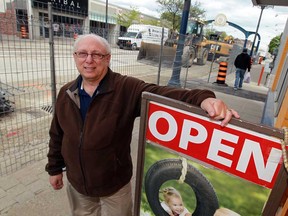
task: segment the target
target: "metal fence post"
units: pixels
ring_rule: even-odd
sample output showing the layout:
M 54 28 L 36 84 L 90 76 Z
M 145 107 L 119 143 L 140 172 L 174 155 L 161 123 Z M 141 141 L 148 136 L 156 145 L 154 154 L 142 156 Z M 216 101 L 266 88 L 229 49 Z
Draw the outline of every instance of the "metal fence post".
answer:
M 49 41 L 50 59 L 50 65 L 51 83 L 51 87 L 52 95 L 51 93 L 52 99 L 52 103 L 53 111 L 54 113 L 54 108 L 56 100 L 56 86 L 55 69 L 55 62 L 54 47 L 53 26 L 53 22 L 52 5 L 50 1 L 48 4 L 48 10 L 49 28 Z
M 185 42 L 185 37 L 187 28 L 187 24 L 189 16 L 189 12 L 191 3 L 191 0 L 185 0 L 182 14 L 182 18 L 181 22 L 179 38 L 176 51 L 175 59 L 173 64 L 173 68 L 172 75 L 168 83 L 168 87 L 169 86 L 181 87 L 180 78 L 181 69 L 182 65 L 181 63 L 182 59 L 183 50 Z
M 162 64 L 163 49 L 164 43 L 164 27 L 162 27 L 162 35 L 161 40 L 160 55 L 159 59 L 158 74 L 157 81 L 157 85 L 159 85 L 160 81 L 161 63 Z

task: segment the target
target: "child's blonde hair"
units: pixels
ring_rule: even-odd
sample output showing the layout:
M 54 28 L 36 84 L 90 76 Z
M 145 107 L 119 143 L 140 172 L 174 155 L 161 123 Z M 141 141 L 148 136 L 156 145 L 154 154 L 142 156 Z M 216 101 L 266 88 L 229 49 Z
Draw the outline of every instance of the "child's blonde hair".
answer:
M 160 191 L 163 195 L 164 200 L 167 204 L 171 198 L 172 197 L 176 197 L 181 199 L 182 200 L 181 194 L 174 188 L 172 187 L 169 187 L 165 188 Z

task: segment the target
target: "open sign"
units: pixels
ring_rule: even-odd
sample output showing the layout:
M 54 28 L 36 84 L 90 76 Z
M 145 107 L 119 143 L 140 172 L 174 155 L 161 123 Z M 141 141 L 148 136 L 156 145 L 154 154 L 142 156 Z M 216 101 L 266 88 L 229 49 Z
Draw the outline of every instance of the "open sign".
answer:
M 148 109 L 148 125 L 146 133 L 146 138 L 150 141 L 154 143 L 197 160 L 201 162 L 257 184 L 264 186 L 268 188 L 272 188 L 274 184 L 282 163 L 282 154 L 280 140 L 276 138 L 258 133 L 254 131 L 229 124 L 228 126 L 222 128 L 219 121 L 213 121 L 207 117 L 174 108 L 169 106 L 154 102 L 150 102 Z

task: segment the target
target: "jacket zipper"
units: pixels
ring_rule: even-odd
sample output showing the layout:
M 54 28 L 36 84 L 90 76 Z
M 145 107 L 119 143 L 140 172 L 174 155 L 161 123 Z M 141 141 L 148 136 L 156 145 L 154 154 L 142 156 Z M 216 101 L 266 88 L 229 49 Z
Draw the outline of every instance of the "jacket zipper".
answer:
M 81 128 L 80 137 L 78 148 L 79 160 L 82 176 L 83 176 L 84 186 L 86 194 L 88 194 L 88 192 L 86 184 L 86 179 L 83 168 L 82 156 L 81 155 L 81 150 L 83 142 L 83 133 L 85 122 L 85 121 L 84 119 L 82 130 Z M 68 96 L 74 104 L 76 107 L 79 113 L 80 113 L 80 109 L 79 108 L 75 102 L 74 99 L 69 96 L 69 93 Z M 83 121 L 81 117 L 80 117 L 81 122 Z M 81 116 L 81 114 L 79 115 Z
M 83 168 L 83 164 L 82 160 L 81 149 L 83 142 L 83 129 L 80 134 L 80 142 L 78 147 L 79 151 L 78 149 L 79 157 L 80 165 L 83 178 L 85 190 L 86 194 L 88 194 L 88 192 L 86 184 L 86 180 Z
M 79 142 L 78 148 L 79 160 L 82 174 L 84 183 L 84 188 L 87 195 L 88 193 L 88 191 L 86 183 L 86 179 L 83 168 L 83 163 L 82 159 L 81 150 L 83 142 L 83 133 L 85 126 L 85 121 L 84 119 L 82 130 L 81 128 L 80 137 L 80 144 Z M 80 110 L 74 100 L 70 97 L 69 97 L 75 105 L 77 108 L 80 113 Z M 96 97 L 99 93 L 99 92 L 96 88 L 96 95 L 95 95 Z M 83 121 L 81 117 L 79 118 Z M 92 101 L 91 102 L 92 104 Z

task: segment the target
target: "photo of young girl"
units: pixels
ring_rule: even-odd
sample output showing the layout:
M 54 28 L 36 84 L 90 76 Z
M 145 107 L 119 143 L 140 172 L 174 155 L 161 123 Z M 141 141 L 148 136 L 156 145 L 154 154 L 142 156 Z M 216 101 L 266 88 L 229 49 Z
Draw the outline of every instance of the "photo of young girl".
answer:
M 190 216 L 192 215 L 185 207 L 180 193 L 175 188 L 171 187 L 167 187 L 160 191 L 163 195 L 163 199 L 164 199 L 161 203 L 162 208 L 170 215 L 168 216 Z

